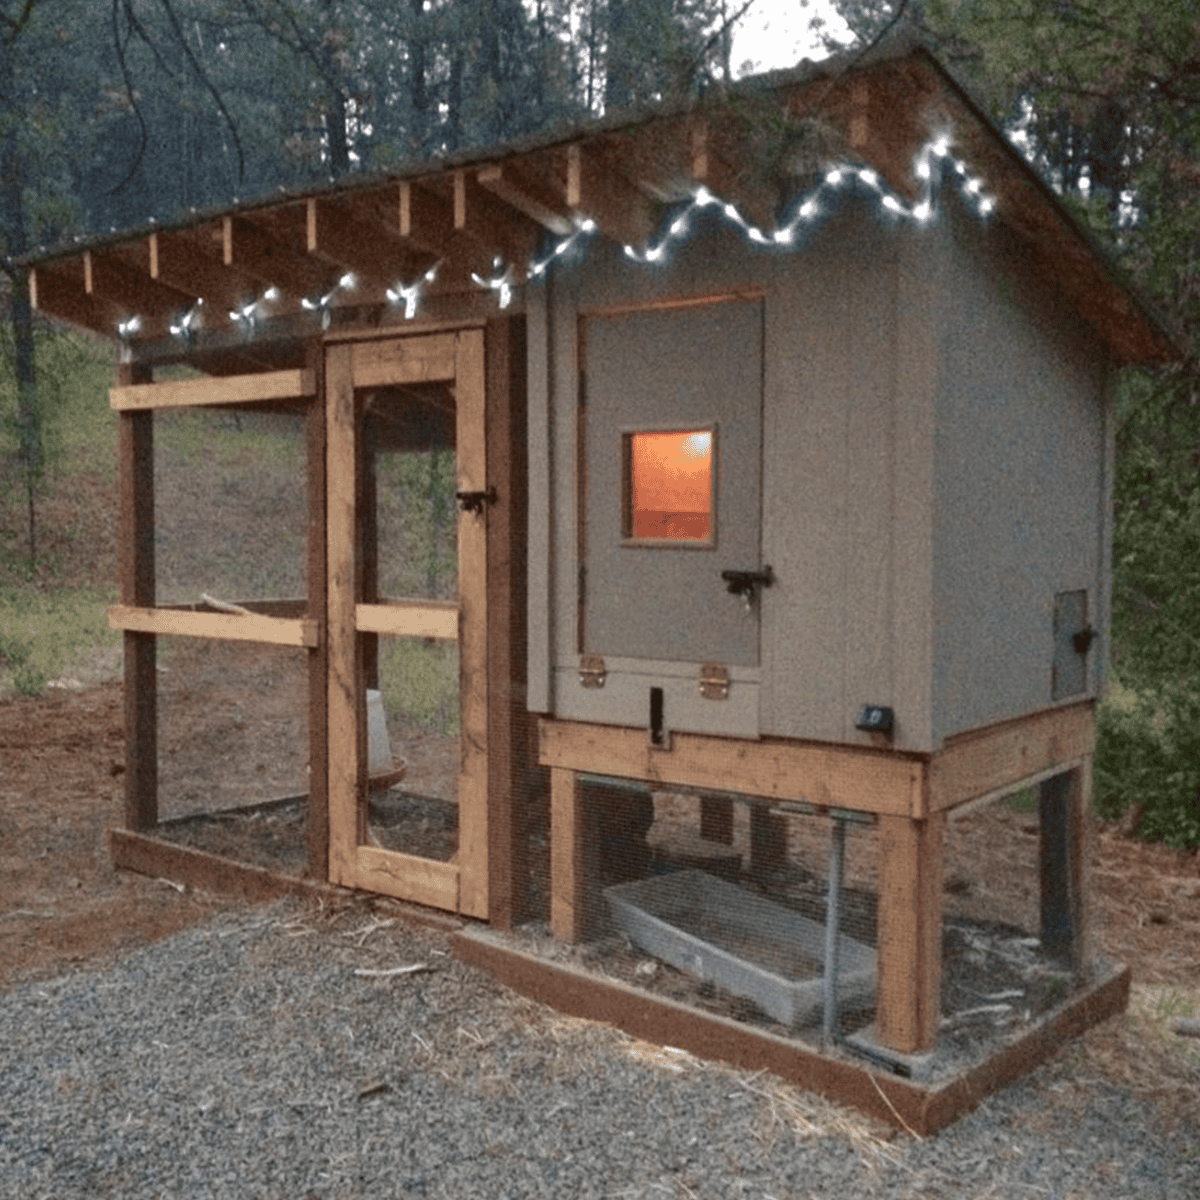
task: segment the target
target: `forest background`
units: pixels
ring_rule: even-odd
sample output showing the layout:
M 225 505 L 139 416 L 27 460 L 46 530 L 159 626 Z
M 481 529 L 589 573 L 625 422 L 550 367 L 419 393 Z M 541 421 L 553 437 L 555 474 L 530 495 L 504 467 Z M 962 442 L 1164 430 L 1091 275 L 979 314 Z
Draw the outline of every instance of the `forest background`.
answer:
M 88 537 L 88 529 L 54 530 L 51 498 L 93 448 L 99 430 L 78 399 L 108 384 L 108 351 L 71 333 L 40 324 L 30 310 L 21 254 L 86 235 L 171 219 L 290 187 L 393 167 L 647 101 L 697 99 L 726 87 L 751 64 L 734 61 L 735 30 L 786 0 L 0 0 L 0 668 L 18 689 L 39 691 L 76 642 L 103 636 L 103 580 L 68 579 L 57 547 Z M 1112 687 L 1100 710 L 1096 807 L 1138 834 L 1182 848 L 1200 849 L 1200 73 L 1200 17 L 1186 0 L 833 0 L 807 17 L 828 51 L 866 49 L 901 21 L 916 26 L 1163 316 L 1183 354 L 1172 366 L 1124 371 L 1117 384 Z

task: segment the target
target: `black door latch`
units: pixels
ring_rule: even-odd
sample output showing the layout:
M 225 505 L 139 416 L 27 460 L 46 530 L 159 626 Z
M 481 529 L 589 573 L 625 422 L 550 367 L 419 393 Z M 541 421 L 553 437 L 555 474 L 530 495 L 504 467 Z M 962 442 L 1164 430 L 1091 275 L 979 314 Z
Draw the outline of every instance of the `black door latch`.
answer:
M 767 565 L 760 571 L 721 570 L 721 578 L 726 584 L 727 591 L 732 595 L 739 596 L 749 604 L 753 601 L 756 587 L 770 587 L 775 579 L 771 566 Z
M 455 497 L 462 511 L 481 514 L 485 503 L 494 504 L 498 498 L 495 485 L 484 491 L 455 491 Z

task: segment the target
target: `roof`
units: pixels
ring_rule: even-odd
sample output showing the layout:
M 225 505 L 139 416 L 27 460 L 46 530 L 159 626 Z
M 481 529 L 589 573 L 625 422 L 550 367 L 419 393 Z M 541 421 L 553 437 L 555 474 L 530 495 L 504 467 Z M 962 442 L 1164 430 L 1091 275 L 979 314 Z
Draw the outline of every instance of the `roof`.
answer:
M 752 238 L 771 242 L 810 190 L 829 186 L 831 162 L 846 161 L 898 212 L 919 217 L 928 186 L 919 164 L 932 162 L 984 200 L 987 219 L 1004 223 L 1021 239 L 1034 270 L 1093 327 L 1120 362 L 1162 362 L 1180 357 L 1172 337 L 1083 228 L 936 58 L 922 45 L 897 38 L 869 55 L 851 54 L 753 78 L 686 105 L 627 112 L 538 136 L 300 192 L 291 192 L 26 256 L 36 309 L 126 343 L 131 357 L 153 362 L 185 358 L 214 373 L 245 372 L 294 364 L 304 338 L 333 323 L 403 323 L 419 306 L 423 315 L 455 319 L 488 314 L 534 271 L 575 238 L 600 236 L 634 247 L 654 246 L 672 206 L 718 201 Z

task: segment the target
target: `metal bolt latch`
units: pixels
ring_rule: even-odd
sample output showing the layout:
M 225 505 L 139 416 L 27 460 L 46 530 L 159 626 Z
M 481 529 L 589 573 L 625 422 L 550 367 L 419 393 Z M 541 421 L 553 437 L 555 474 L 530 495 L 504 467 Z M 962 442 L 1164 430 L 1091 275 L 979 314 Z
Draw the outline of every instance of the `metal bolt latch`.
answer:
M 455 497 L 462 511 L 479 514 L 483 512 L 484 504 L 494 504 L 498 498 L 496 489 L 493 485 L 485 491 L 470 491 L 460 490 L 455 492 Z
M 757 594 L 757 589 L 771 586 L 775 580 L 771 566 L 767 565 L 760 571 L 722 570 L 721 577 L 726 584 L 726 588 L 729 593 L 742 599 L 748 611 L 753 605 Z

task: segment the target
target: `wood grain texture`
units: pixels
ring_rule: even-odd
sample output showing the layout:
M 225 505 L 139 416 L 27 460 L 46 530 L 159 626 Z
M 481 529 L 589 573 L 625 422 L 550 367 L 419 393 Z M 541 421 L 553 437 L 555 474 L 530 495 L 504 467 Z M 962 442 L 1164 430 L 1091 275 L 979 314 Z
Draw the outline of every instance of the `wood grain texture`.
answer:
M 390 600 L 384 603 L 358 604 L 355 609 L 357 626 L 360 631 L 401 636 L 454 640 L 458 639 L 460 606 L 456 601 L 426 601 Z
M 155 598 L 153 416 L 149 413 L 122 413 L 118 421 L 119 593 L 122 604 L 133 606 L 153 606 Z M 124 822 L 129 830 L 153 829 L 158 817 L 157 724 L 157 670 L 156 639 L 153 633 L 129 631 L 123 637 L 125 751 Z M 117 374 L 119 386 L 140 386 L 150 379 L 149 369 L 122 363 Z
M 108 621 L 110 628 L 133 632 L 245 641 L 308 648 L 316 647 L 320 640 L 319 624 L 316 620 L 279 618 L 255 613 L 232 614 L 217 612 L 200 612 L 176 609 L 117 605 L 109 608 Z
M 949 739 L 944 749 L 932 757 L 929 768 L 929 810 L 936 813 L 986 794 L 1010 788 L 1039 777 L 1059 765 L 1066 766 L 1091 755 L 1095 738 L 1094 706 L 1090 701 L 1051 709 Z
M 355 611 L 357 593 L 356 413 L 351 346 L 331 346 L 326 353 L 327 503 L 326 528 L 328 551 L 327 633 L 328 661 L 327 697 L 329 760 L 328 783 L 329 829 L 329 881 L 350 886 L 356 886 L 356 852 L 362 835 L 358 799 L 363 768 L 359 739 L 360 709 Z
M 307 538 L 307 618 L 322 630 L 326 629 L 328 608 L 326 520 L 327 510 L 326 468 L 325 354 L 323 345 L 315 339 L 307 344 L 305 354 L 307 369 L 313 372 L 316 400 L 309 405 L 306 422 L 307 488 L 308 523 Z M 307 878 L 325 882 L 329 873 L 329 826 L 328 793 L 329 749 L 327 695 L 328 689 L 328 642 L 323 636 L 308 655 L 309 802 L 306 809 Z
M 585 814 L 573 770 L 555 767 L 550 772 L 551 883 L 550 922 L 555 937 L 565 942 L 576 943 L 582 940 L 585 932 L 585 901 L 587 890 L 585 850 Z
M 484 918 L 488 915 L 488 619 L 489 597 L 487 555 L 489 511 L 458 513 L 460 627 L 459 632 L 461 757 L 459 779 L 459 863 L 463 871 L 458 901 L 463 914 Z M 464 491 L 484 491 L 488 486 L 486 439 L 486 390 L 483 331 L 471 330 L 458 335 L 455 367 L 457 488 Z
M 198 407 L 295 399 L 314 396 L 316 389 L 314 374 L 311 369 L 293 369 L 246 375 L 205 378 L 119 386 L 110 389 L 110 405 L 117 411 L 144 410 L 184 407 Z
M 877 958 L 877 1027 L 881 1043 L 899 1052 L 912 1053 L 931 1049 L 936 1040 L 940 1015 L 942 855 L 942 818 L 939 814 L 921 821 L 885 815 L 879 818 L 880 873 Z
M 759 742 L 674 732 L 669 752 L 650 748 L 645 729 L 543 719 L 540 723 L 540 760 L 543 765 L 680 786 L 704 788 L 782 799 L 800 799 L 828 807 L 907 816 L 922 812 L 924 764 L 922 760 L 865 749 L 763 739 Z

